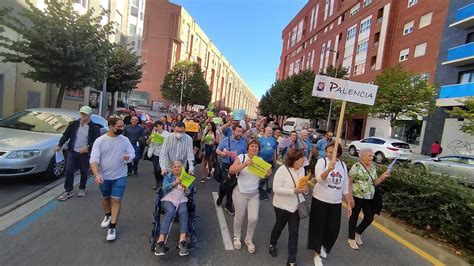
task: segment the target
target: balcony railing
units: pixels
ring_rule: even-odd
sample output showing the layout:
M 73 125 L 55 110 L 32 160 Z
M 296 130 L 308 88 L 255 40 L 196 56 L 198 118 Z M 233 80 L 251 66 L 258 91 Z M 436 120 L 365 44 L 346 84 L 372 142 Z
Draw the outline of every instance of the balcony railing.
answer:
M 474 63 L 474 42 L 473 42 L 449 49 L 448 52 L 446 61 L 442 63 L 444 65 L 461 66 Z
M 449 26 L 452 27 L 457 27 L 466 29 L 471 27 L 474 26 L 474 3 L 472 3 L 457 10 L 455 18 L 455 21 Z
M 470 97 L 474 96 L 474 82 L 472 83 L 457 84 L 451 85 L 441 86 L 440 90 L 440 94 L 439 98 L 441 99 L 448 98 L 455 98 Z

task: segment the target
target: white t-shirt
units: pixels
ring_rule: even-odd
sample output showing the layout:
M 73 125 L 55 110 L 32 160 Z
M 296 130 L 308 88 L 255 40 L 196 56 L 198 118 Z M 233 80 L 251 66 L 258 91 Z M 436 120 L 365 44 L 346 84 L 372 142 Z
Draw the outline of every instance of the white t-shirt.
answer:
M 99 167 L 99 172 L 104 180 L 113 180 L 127 176 L 127 163 L 131 162 L 135 157 L 135 151 L 128 138 L 122 135 L 115 137 L 111 137 L 105 134 L 95 140 L 91 153 L 90 163 L 97 163 Z M 124 155 L 130 156 L 128 161 L 123 160 Z
M 348 194 L 348 179 L 347 166 L 339 159 L 336 164 L 335 169 L 330 172 L 325 180 L 321 179 L 321 174 L 328 168 L 330 163 L 330 159 L 326 158 L 320 158 L 317 162 L 315 168 L 315 174 L 317 179 L 317 183 L 313 190 L 313 197 L 321 201 L 332 204 L 337 204 L 342 202 L 343 194 Z M 325 159 L 326 161 L 326 167 L 325 164 Z
M 290 174 L 288 170 L 285 165 L 279 167 L 274 176 L 273 185 L 274 196 L 273 199 L 273 205 L 280 209 L 286 210 L 293 213 L 297 210 L 299 202 L 295 193 L 294 195 L 295 184 L 298 184 L 300 178 L 305 176 L 303 167 L 297 171 L 293 168 L 289 168 L 294 179 L 295 183 L 294 183 Z M 301 202 L 305 201 L 303 194 L 298 194 L 299 200 Z
M 245 167 L 245 168 L 241 170 L 237 177 L 238 185 L 238 187 L 241 193 L 249 193 L 249 194 L 258 192 L 259 182 L 260 182 L 260 178 L 253 173 L 248 170 L 248 167 Z M 244 163 L 244 155 L 245 157 L 245 162 L 249 160 L 250 160 L 248 154 L 242 154 L 237 156 L 241 163 Z

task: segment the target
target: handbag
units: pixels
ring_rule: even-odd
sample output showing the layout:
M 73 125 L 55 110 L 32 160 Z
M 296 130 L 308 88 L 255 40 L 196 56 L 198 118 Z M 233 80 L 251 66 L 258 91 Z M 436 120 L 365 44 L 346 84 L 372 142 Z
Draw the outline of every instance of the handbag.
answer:
M 221 183 L 223 181 L 224 171 L 223 171 L 221 162 L 215 155 L 213 166 L 214 164 L 214 169 L 213 178 L 219 183 Z
M 237 178 L 239 174 L 240 173 L 234 174 L 229 174 L 227 169 L 227 173 L 228 177 L 225 182 L 226 182 L 227 189 L 230 189 L 231 191 L 236 187 L 238 183 Z M 246 158 L 245 154 L 244 153 L 242 164 L 245 162 Z
M 297 207 L 298 214 L 300 219 L 304 219 L 308 217 L 310 212 L 310 210 L 307 204 L 306 205 L 306 201 L 300 201 L 298 194 L 296 194 L 298 202 L 298 209 Z M 292 174 L 290 170 L 287 166 L 285 166 L 290 174 L 291 177 L 294 184 L 295 188 L 297 188 L 296 183 Z
M 372 210 L 374 214 L 380 215 L 383 207 L 383 196 L 380 189 L 376 186 L 373 178 L 369 171 L 367 170 L 363 164 L 361 164 L 369 175 L 370 179 L 371 179 L 375 190 L 373 199 L 371 200 L 371 204 Z

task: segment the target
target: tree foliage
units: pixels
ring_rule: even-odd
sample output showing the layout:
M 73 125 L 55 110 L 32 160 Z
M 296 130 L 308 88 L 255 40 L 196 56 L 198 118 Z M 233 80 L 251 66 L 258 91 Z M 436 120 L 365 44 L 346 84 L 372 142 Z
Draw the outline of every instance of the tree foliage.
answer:
M 474 97 L 471 97 L 462 102 L 465 104 L 461 107 L 454 107 L 451 111 L 447 111 L 451 116 L 455 116 L 463 118 L 465 120 L 463 124 L 461 126 L 461 131 L 467 134 L 473 135 L 474 137 Z
M 414 119 L 421 115 L 425 115 L 434 108 L 434 101 L 435 89 L 433 85 L 430 85 L 426 79 L 420 75 L 403 70 L 401 66 L 399 65 L 394 67 L 385 69 L 382 74 L 377 76 L 375 84 L 379 85 L 375 105 L 369 110 L 373 115 L 382 119 L 389 119 L 392 129 L 395 127 L 396 121 L 404 117 L 410 117 Z
M 80 15 L 74 9 L 71 1 L 65 1 L 49 0 L 44 11 L 40 10 L 28 0 L 28 7 L 24 7 L 18 12 L 10 7 L 0 8 L 0 32 L 5 32 L 5 27 L 21 34 L 21 38 L 12 40 L 4 35 L 0 36 L 0 47 L 6 48 L 7 52 L 1 52 L 0 56 L 3 62 L 25 63 L 32 67 L 23 76 L 39 82 L 55 84 L 60 88 L 56 104 L 60 109 L 65 90 L 70 89 L 82 89 L 88 86 L 95 86 L 102 83 L 105 77 L 107 65 L 106 61 L 110 44 L 107 39 L 107 35 L 112 33 L 112 23 L 102 26 L 101 20 L 105 13 L 95 16 L 93 9 L 89 9 L 86 14 Z
M 211 100 L 211 93 L 208 85 L 204 77 L 204 75 L 198 63 L 185 61 L 176 64 L 165 77 L 161 89 L 162 94 L 165 99 L 176 103 L 180 103 L 180 99 L 183 79 L 184 79 L 184 85 L 182 103 L 185 105 L 191 105 L 195 104 L 207 106 Z
M 112 102 L 114 102 L 115 92 L 125 92 L 127 93 L 136 88 L 141 81 L 144 64 L 140 63 L 140 57 L 132 50 L 134 49 L 121 45 L 115 45 L 111 51 L 107 61 L 108 65 L 107 92 L 112 93 Z M 110 110 L 111 114 L 114 110 Z

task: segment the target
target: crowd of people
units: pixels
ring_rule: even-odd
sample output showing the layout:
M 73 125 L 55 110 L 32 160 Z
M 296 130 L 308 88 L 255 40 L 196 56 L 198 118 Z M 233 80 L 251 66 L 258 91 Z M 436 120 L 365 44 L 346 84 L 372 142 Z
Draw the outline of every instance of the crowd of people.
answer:
M 64 201 L 73 196 L 74 171 L 80 170 L 81 178 L 78 197 L 86 196 L 86 183 L 90 168 L 102 194 L 102 204 L 105 215 L 100 226 L 108 229 L 106 239 L 110 241 L 116 240 L 116 229 L 128 176 L 138 175 L 139 160 L 145 158 L 152 161 L 155 184 L 153 189 L 164 191 L 160 202 L 164 213 L 155 251 L 155 255 L 163 255 L 165 242 L 169 227 L 176 215 L 180 221 L 179 255 L 188 256 L 187 243 L 187 196 L 191 187 L 183 184 L 182 173 L 197 174 L 196 167 L 200 165 L 200 177 L 190 186 L 196 186 L 198 182 L 205 183 L 212 177 L 219 182 L 219 195 L 215 205 L 222 206 L 228 214 L 234 216 L 233 229 L 233 244 L 235 249 L 242 249 L 242 227 L 246 217 L 247 229 L 243 242 L 249 253 L 255 253 L 256 247 L 253 240 L 259 218 L 260 202 L 272 198 L 275 215 L 275 221 L 269 239 L 269 254 L 275 258 L 278 254 L 277 243 L 284 228 L 288 225 L 288 265 L 296 265 L 297 258 L 300 221 L 308 217 L 307 249 L 314 251 L 314 265 L 320 265 L 330 252 L 338 237 L 340 229 L 342 202 L 346 202 L 346 214 L 349 218 L 348 245 L 356 251 L 363 243 L 361 235 L 372 222 L 376 213 L 372 204 L 376 188 L 390 176 L 390 171 L 377 176 L 376 169 L 372 164 L 373 154 L 370 149 L 359 150 L 360 160 L 349 170 L 341 158 L 343 151 L 340 145 L 336 146 L 331 132 L 327 132 L 324 137 L 315 144 L 311 142 L 308 131 L 290 132 L 289 137 L 284 137 L 278 123 L 260 117 L 254 124 L 247 115 L 238 121 L 230 114 L 223 112 L 214 115 L 207 112 L 184 112 L 173 118 L 164 116 L 155 122 L 152 129 L 148 129 L 133 112 L 125 121 L 114 117 L 108 119 L 109 131 L 100 137 L 99 127 L 90 120 L 91 108 L 84 105 L 80 110 L 81 118 L 68 126 L 56 148 L 57 153 L 67 141 L 68 145 L 65 190 L 58 200 Z M 255 156 L 272 166 L 262 177 L 249 169 L 255 162 Z M 311 206 L 306 205 L 306 197 L 312 189 Z M 365 214 L 363 220 L 357 225 L 360 210 Z M 334 152 L 337 160 L 333 161 Z

